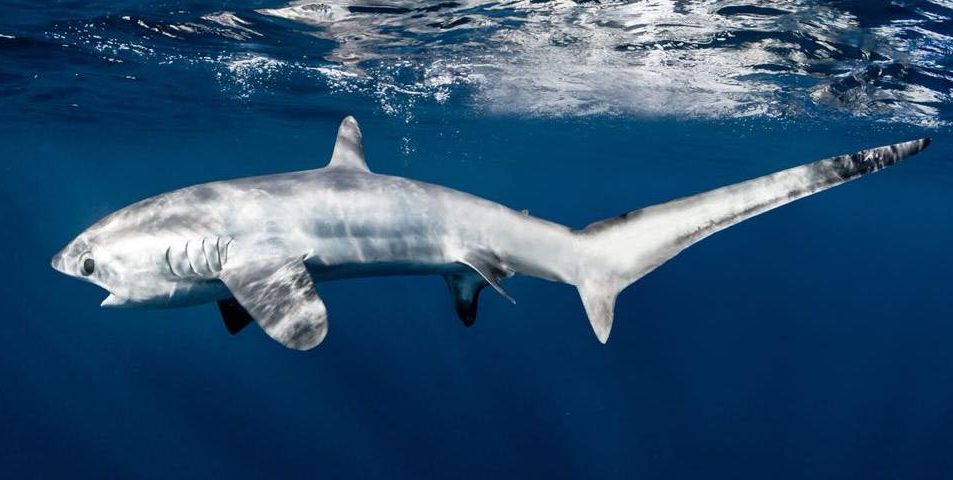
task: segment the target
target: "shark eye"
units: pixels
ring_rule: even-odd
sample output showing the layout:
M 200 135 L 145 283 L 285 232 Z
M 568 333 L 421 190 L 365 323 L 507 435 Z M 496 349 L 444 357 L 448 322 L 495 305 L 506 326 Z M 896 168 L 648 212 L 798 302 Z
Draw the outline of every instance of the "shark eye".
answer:
M 95 261 L 91 258 L 87 258 L 82 262 L 82 266 L 81 273 L 85 276 L 89 276 L 94 272 L 95 268 Z

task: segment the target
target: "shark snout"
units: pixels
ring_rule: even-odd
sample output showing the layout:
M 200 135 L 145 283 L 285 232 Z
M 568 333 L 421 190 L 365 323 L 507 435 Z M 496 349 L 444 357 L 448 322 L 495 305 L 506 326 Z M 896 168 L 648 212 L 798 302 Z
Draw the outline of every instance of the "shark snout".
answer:
M 51 267 L 57 271 L 67 275 L 77 277 L 76 273 L 67 267 L 67 260 L 69 247 L 67 247 L 54 255 L 51 260 Z M 99 285 L 110 294 L 102 301 L 101 306 L 107 308 L 121 308 L 129 305 L 129 301 L 123 297 L 114 293 L 103 285 Z M 93 282 L 98 284 L 98 282 Z
M 65 262 L 65 248 L 54 255 L 51 260 L 51 265 L 53 269 L 60 272 L 66 274 L 70 274 L 66 271 Z

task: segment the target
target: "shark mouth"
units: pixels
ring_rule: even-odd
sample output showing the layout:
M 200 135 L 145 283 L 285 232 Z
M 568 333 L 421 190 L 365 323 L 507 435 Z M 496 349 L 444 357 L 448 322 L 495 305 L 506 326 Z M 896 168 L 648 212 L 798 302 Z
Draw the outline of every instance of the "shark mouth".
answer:
M 128 305 L 128 300 L 122 297 L 116 295 L 111 293 L 102 301 L 100 306 L 106 308 L 120 308 L 124 307 Z

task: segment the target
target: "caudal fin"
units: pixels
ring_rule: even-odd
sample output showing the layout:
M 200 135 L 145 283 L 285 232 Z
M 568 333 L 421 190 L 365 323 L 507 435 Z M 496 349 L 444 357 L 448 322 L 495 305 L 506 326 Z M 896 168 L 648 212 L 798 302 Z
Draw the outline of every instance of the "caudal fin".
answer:
M 604 344 L 608 341 L 613 321 L 616 299 L 621 289 L 615 285 L 602 283 L 597 281 L 588 281 L 577 286 L 577 287 L 592 328 L 598 340 Z
M 605 343 L 611 330 L 615 300 L 619 292 L 693 244 L 721 230 L 764 212 L 892 165 L 921 151 L 930 144 L 929 137 L 834 157 L 799 166 L 743 182 L 630 212 L 618 217 L 595 223 L 576 233 L 584 250 L 588 252 L 587 261 L 576 284 L 595 333 L 600 342 Z

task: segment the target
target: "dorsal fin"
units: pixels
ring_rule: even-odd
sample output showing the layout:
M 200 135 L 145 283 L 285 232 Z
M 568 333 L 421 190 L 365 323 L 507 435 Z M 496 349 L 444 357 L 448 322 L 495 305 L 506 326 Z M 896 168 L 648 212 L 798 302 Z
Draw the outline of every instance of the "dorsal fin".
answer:
M 357 121 L 351 116 L 347 116 L 340 124 L 332 156 L 327 168 L 345 169 L 358 171 L 369 172 L 364 157 L 362 135 Z

